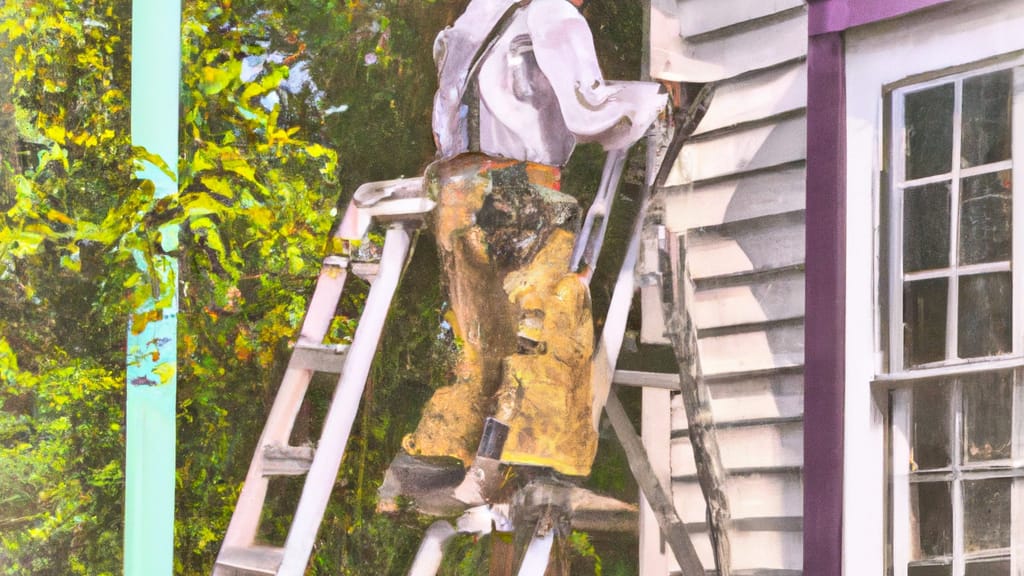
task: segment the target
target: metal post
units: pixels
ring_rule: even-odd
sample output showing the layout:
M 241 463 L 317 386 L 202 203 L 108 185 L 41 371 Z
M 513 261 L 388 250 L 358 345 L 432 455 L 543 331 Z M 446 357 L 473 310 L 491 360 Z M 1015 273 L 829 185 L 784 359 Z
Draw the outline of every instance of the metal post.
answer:
M 149 312 L 150 321 L 141 329 L 140 316 L 130 320 L 127 338 L 127 427 L 124 573 L 128 576 L 170 575 L 173 569 L 175 460 L 177 293 L 178 264 L 174 257 L 158 254 L 153 260 L 153 270 L 149 270 L 141 254 L 136 254 L 136 265 L 156 274 L 160 290 L 134 314 Z M 132 48 L 131 134 L 133 145 L 142 147 L 165 161 L 173 175 L 168 175 L 148 162 L 137 176 L 153 181 L 157 198 L 176 192 L 181 38 L 180 30 L 181 10 L 180 0 L 133 0 Z M 161 229 L 161 247 L 165 253 L 176 250 L 178 241 L 178 227 L 170 226 Z

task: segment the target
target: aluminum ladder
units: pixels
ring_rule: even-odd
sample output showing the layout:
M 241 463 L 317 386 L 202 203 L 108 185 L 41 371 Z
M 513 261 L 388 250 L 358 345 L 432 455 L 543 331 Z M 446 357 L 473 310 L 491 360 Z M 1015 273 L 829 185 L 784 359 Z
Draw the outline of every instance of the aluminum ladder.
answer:
M 338 472 L 390 305 L 408 258 L 414 229 L 422 224 L 423 216 L 433 209 L 433 202 L 423 197 L 421 177 L 367 184 L 359 187 L 333 238 L 343 244 L 363 237 L 373 221 L 388 225 L 379 265 L 352 263 L 347 253 L 325 257 L 301 330 L 253 457 L 243 486 L 213 570 L 214 576 L 270 575 L 297 576 L 304 573 Z M 256 539 L 271 477 L 305 475 L 302 492 L 283 548 L 258 544 Z M 337 374 L 338 380 L 316 448 L 289 445 L 289 438 L 314 373 Z M 322 344 L 334 315 L 350 269 L 372 284 L 352 342 L 347 347 Z

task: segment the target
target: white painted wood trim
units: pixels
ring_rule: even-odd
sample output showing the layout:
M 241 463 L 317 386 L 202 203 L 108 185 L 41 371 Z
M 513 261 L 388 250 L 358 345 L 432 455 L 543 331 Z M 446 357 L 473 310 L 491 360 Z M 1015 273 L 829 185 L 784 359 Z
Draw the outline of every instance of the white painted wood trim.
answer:
M 892 393 L 892 469 L 892 501 L 891 516 L 893 535 L 892 559 L 895 576 L 907 576 L 907 568 L 910 557 L 911 536 L 909 528 L 910 504 L 909 463 L 911 459 L 910 437 L 910 390 L 899 390 Z
M 951 388 L 952 409 L 950 411 L 951 424 L 950 429 L 950 443 L 949 448 L 953 469 L 956 471 L 951 485 L 952 501 L 952 514 L 953 576 L 964 575 L 964 508 L 963 483 L 960 471 L 962 463 L 962 448 L 963 430 L 962 381 L 958 379 Z
M 1024 526 L 1024 477 L 1018 477 L 1013 480 L 1011 490 L 1011 526 Z M 1024 530 L 1018 529 L 1011 533 L 1011 575 L 1016 576 L 1024 576 Z M 1024 418 L 1016 417 L 1013 421 L 1011 430 L 1012 438 L 1011 457 L 1015 467 L 1020 467 L 1024 462 Z M 1024 414 L 1024 373 L 1019 370 L 1015 373 L 1013 393 L 1014 414 Z M 1017 78 L 1021 76 L 1018 71 Z
M 642 410 L 643 416 L 641 439 L 651 465 L 660 482 L 667 487 L 671 486 L 670 446 L 671 394 L 668 390 L 645 388 L 642 393 Z M 665 576 L 668 571 L 668 560 L 671 555 L 662 536 L 656 519 L 646 499 L 641 491 L 640 495 L 639 560 L 639 576 Z M 675 380 L 678 387 L 678 374 Z
M 1024 176 L 1024 170 L 1014 170 L 1012 177 L 1012 256 L 1014 263 L 1012 274 L 1012 281 L 1014 292 L 1012 327 L 1014 351 L 1019 354 L 1024 353 L 1024 291 L 1024 229 L 1024 185 L 1021 181 Z M 1013 109 L 1011 135 L 1012 140 L 1011 161 L 1021 166 L 1024 161 L 1024 64 L 1015 68 L 1013 72 Z
M 852 29 L 846 32 L 847 139 L 847 187 L 846 380 L 844 438 L 845 479 L 843 564 L 845 575 L 882 574 L 884 553 L 882 507 L 883 464 L 882 419 L 877 418 L 870 385 L 880 370 L 880 343 L 873 328 L 873 291 L 877 281 L 872 276 L 877 251 L 870 241 L 877 222 L 872 216 L 872 196 L 876 196 L 880 153 L 879 134 L 883 89 L 917 74 L 949 68 L 1024 49 L 1024 2 L 1004 0 L 953 3 L 881 24 Z M 890 298 L 890 306 L 898 307 L 903 297 Z M 1015 254 L 1021 253 L 1015 236 Z M 893 347 L 893 358 L 901 352 Z

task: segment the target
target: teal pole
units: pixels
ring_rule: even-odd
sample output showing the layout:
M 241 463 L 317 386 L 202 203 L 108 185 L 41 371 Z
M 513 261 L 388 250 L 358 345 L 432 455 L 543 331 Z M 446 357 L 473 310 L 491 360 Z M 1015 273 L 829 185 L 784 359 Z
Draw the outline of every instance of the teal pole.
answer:
M 177 285 L 178 269 L 176 257 L 157 254 L 150 269 L 140 253 L 135 255 L 136 264 L 141 271 L 156 272 L 160 289 L 144 304 L 133 312 L 127 336 L 126 480 L 124 572 L 126 576 L 168 576 L 173 573 L 175 463 L 176 445 Z M 153 182 L 157 198 L 176 193 L 178 149 L 181 22 L 181 0 L 133 0 L 132 48 L 131 133 L 133 145 L 143 147 L 165 161 L 173 176 L 147 162 L 137 175 Z M 162 248 L 166 253 L 177 250 L 178 232 L 177 227 L 166 226 L 160 230 Z

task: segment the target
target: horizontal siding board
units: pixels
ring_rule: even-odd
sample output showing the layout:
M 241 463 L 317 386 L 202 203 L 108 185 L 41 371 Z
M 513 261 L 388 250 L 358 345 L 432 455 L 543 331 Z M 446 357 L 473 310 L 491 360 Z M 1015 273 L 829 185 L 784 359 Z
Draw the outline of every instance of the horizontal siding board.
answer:
M 725 488 L 733 519 L 744 519 L 782 517 L 802 517 L 802 487 L 798 478 L 785 475 L 760 474 L 743 477 L 731 477 L 726 480 Z M 687 523 L 705 521 L 705 514 L 703 508 L 704 498 L 697 480 L 687 480 L 673 482 L 673 495 L 676 509 L 680 511 L 681 519 Z
M 786 418 L 803 415 L 803 377 L 799 374 L 781 374 L 773 376 L 765 376 L 737 381 L 715 382 L 709 390 L 715 407 L 714 417 L 723 421 L 733 421 L 775 417 Z
M 705 33 L 774 14 L 803 5 L 803 0 L 678 0 L 677 8 L 680 24 L 680 34 L 684 37 Z
M 780 466 L 801 466 L 803 455 L 803 431 L 802 422 L 768 426 L 718 429 L 717 434 L 723 465 L 726 469 L 727 475 L 730 469 L 768 468 Z M 691 444 L 689 438 L 685 436 L 671 439 L 672 463 L 672 477 L 692 475 L 696 473 Z
M 801 318 L 804 312 L 804 271 L 794 270 L 782 275 L 758 279 L 750 284 L 707 289 L 695 292 L 693 298 L 693 319 L 698 329 L 719 328 L 747 324 Z
M 739 531 L 730 531 L 730 540 L 732 553 L 731 564 L 734 574 L 748 571 L 752 574 L 758 574 L 760 570 L 799 570 L 803 567 L 802 532 L 783 531 L 759 531 L 755 532 Z M 707 532 L 697 532 L 690 535 L 705 569 L 710 570 L 714 568 L 713 558 Z M 672 560 L 670 573 L 679 571 L 678 565 Z
M 708 383 L 714 422 L 730 425 L 738 423 L 777 418 L 786 420 L 803 415 L 803 377 L 798 374 L 779 374 L 772 376 L 763 376 L 742 380 Z M 672 430 L 682 430 L 688 427 L 680 396 L 675 395 L 672 400 Z
M 806 116 L 801 114 L 794 117 L 788 117 L 781 120 L 714 134 L 705 138 L 688 143 L 682 149 L 678 160 L 667 178 L 666 185 L 671 186 L 700 182 L 772 167 L 806 159 Z
M 785 65 L 718 84 L 706 113 L 695 132 L 698 135 L 722 128 L 750 122 L 805 108 L 807 100 L 807 78 L 805 61 L 801 59 Z
M 665 202 L 665 224 L 669 230 L 679 233 L 689 229 L 745 220 L 804 209 L 805 205 L 806 171 L 801 163 L 788 168 L 729 178 L 706 184 L 666 189 Z
M 665 190 L 665 225 L 671 233 L 688 233 L 687 264 L 695 285 L 691 313 L 702 336 L 697 344 L 708 387 L 722 461 L 727 473 L 725 487 L 736 524 L 730 534 L 734 574 L 798 574 L 802 567 L 802 517 L 803 395 L 804 234 L 807 76 L 806 71 L 806 11 L 801 0 L 651 0 L 651 74 L 672 81 L 718 82 L 708 111 L 678 158 Z M 684 521 L 695 528 L 705 522 L 705 504 L 698 485 L 689 438 L 678 433 L 670 442 L 674 500 Z M 714 568 L 707 531 L 692 530 L 691 535 L 705 568 Z M 679 395 L 672 395 L 672 429 L 685 430 L 686 420 Z
M 701 367 L 705 375 L 762 370 L 776 368 L 798 366 L 803 364 L 804 341 L 804 330 L 802 325 L 785 325 L 761 330 L 699 339 L 698 346 L 701 357 Z
M 712 82 L 734 77 L 749 71 L 766 68 L 807 55 L 807 10 L 794 11 L 789 17 L 764 21 L 762 25 L 755 25 L 701 41 L 689 41 L 678 34 L 682 21 L 672 0 L 653 0 L 652 5 L 651 22 L 650 73 L 653 78 L 671 81 L 698 82 Z
M 748 226 L 734 231 L 727 235 L 714 231 L 705 233 L 697 232 L 689 235 L 688 247 L 689 269 L 692 278 L 697 281 L 711 277 L 763 271 L 785 268 L 803 264 L 805 256 L 805 245 L 803 213 L 801 212 L 781 221 Z

